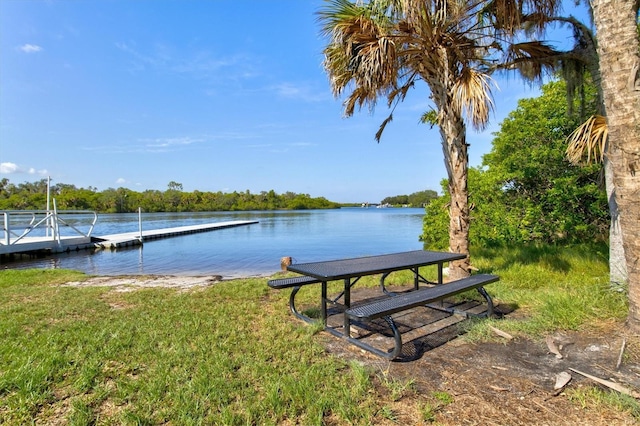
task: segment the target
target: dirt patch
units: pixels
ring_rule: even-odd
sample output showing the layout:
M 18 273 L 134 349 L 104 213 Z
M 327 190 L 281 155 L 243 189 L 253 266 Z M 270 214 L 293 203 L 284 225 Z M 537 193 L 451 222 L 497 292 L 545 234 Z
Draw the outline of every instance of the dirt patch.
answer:
M 615 329 L 605 335 L 585 335 L 577 332 L 558 335 L 556 340 L 565 342 L 560 351 L 564 356 L 560 360 L 548 350 L 545 343 L 526 339 L 515 339 L 508 342 L 473 343 L 457 338 L 422 352 L 419 358 L 407 362 L 397 361 L 385 361 L 338 339 L 327 337 L 326 344 L 329 352 L 342 357 L 356 360 L 402 382 L 412 381 L 418 395 L 427 396 L 443 392 L 452 396 L 453 401 L 438 411 L 436 418 L 440 424 L 453 425 L 529 425 L 533 424 L 598 425 L 638 424 L 638 419 L 628 413 L 605 406 L 569 400 L 571 390 L 599 385 L 569 369 L 574 369 L 621 384 L 632 389 L 640 389 L 640 371 L 637 351 L 640 345 L 636 339 L 632 346 L 627 346 L 626 359 L 618 370 L 616 366 L 623 339 L 629 344 L 630 340 Z M 557 374 L 568 371 L 572 379 L 562 391 L 554 389 Z M 409 342 L 405 346 L 420 345 L 420 342 Z
M 497 336 L 494 342 L 473 343 L 463 338 L 464 319 L 453 324 L 439 328 L 427 328 L 429 332 L 403 344 L 402 354 L 396 361 L 387 361 L 331 336 L 324 338 L 327 349 L 332 354 L 357 361 L 401 382 L 412 382 L 418 396 L 429 402 L 431 396 L 444 393 L 452 397 L 452 401 L 438 408 L 433 420 L 445 425 L 621 425 L 639 423 L 640 405 L 636 406 L 635 418 L 628 410 L 619 410 L 605 404 L 597 404 L 597 398 L 581 400 L 573 390 L 587 390 L 595 386 L 617 393 L 576 372 L 581 372 L 619 384 L 632 391 L 640 392 L 640 337 L 626 335 L 621 324 L 613 324 L 599 331 L 565 332 L 533 339 L 518 338 L 508 339 Z M 415 308 L 419 310 L 399 318 L 396 322 L 399 328 L 411 329 L 417 315 L 422 323 L 447 323 L 442 316 L 450 315 L 424 308 Z M 572 378 L 565 387 L 555 390 L 556 378 L 565 371 Z M 509 307 L 497 305 L 496 310 L 499 315 L 516 315 Z M 353 292 L 354 300 L 367 297 L 366 289 Z M 402 413 L 402 404 L 394 408 Z M 625 355 L 619 360 L 621 352 Z

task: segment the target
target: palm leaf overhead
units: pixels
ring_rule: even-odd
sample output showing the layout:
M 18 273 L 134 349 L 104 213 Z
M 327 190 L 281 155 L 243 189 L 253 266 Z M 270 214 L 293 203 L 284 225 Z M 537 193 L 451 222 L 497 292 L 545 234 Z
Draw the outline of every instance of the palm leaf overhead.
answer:
M 493 109 L 493 99 L 485 94 L 491 93 L 491 77 L 472 68 L 464 68 L 459 79 L 456 82 L 454 89 L 455 95 L 453 99 L 455 108 L 461 111 L 465 111 L 468 121 L 472 122 L 475 127 L 482 130 L 486 127 L 490 113 Z
M 324 51 L 325 57 L 324 66 L 329 76 L 334 95 L 340 96 L 349 85 L 353 86 L 344 103 L 346 116 L 352 115 L 357 107 L 362 108 L 366 103 L 372 110 L 380 96 L 386 96 L 389 106 L 401 101 L 417 80 L 422 80 L 431 86 L 446 84 L 451 88 L 448 92 L 439 92 L 443 97 L 438 101 L 452 103 L 453 99 L 458 99 L 455 105 L 463 115 L 463 108 L 471 122 L 477 129 L 483 129 L 487 122 L 492 108 L 491 87 L 486 78 L 478 78 L 480 73 L 472 70 L 485 65 L 483 58 L 487 51 L 485 31 L 474 18 L 482 2 L 470 1 L 434 0 L 430 1 L 408 0 L 359 2 L 355 3 L 345 0 L 330 0 L 328 6 L 318 14 L 323 33 L 331 40 Z M 382 123 L 381 129 L 388 123 L 388 119 Z
M 490 1 L 479 1 L 475 3 L 483 3 L 480 13 L 486 20 L 490 21 L 490 25 L 497 30 L 512 35 L 516 32 L 525 28 L 530 30 L 539 32 L 543 31 L 547 22 L 547 17 L 556 15 L 559 11 L 562 5 L 562 0 L 492 0 Z
M 511 69 L 517 69 L 525 80 L 533 81 L 537 81 L 541 80 L 545 69 L 554 69 L 557 65 L 560 53 L 548 44 L 540 41 L 527 41 L 529 42 L 515 43 L 509 46 L 506 56 L 506 64 Z
M 572 133 L 568 138 L 568 147 L 566 151 L 567 159 L 573 164 L 579 164 L 585 162 L 588 164 L 592 162 L 603 162 L 605 153 L 608 134 L 607 122 L 605 117 L 598 115 L 594 115 L 589 118 Z

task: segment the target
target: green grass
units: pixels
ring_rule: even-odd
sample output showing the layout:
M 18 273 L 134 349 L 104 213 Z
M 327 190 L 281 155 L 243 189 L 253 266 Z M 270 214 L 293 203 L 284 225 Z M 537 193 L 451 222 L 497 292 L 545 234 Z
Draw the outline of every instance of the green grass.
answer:
M 469 338 L 481 338 L 492 335 L 487 326 L 494 325 L 507 332 L 534 338 L 559 330 L 576 330 L 588 327 L 596 328 L 614 321 L 625 320 L 628 311 L 626 291 L 610 287 L 606 246 L 579 246 L 567 247 L 545 246 L 533 246 L 487 250 L 472 254 L 472 263 L 482 272 L 500 275 L 500 281 L 489 285 L 487 289 L 495 301 L 516 308 L 515 312 L 501 320 L 475 322 L 469 331 Z
M 58 271 L 0 272 L 0 394 L 0 423 L 24 424 L 36 420 L 46 423 L 56 419 L 75 424 L 275 424 L 291 419 L 306 424 L 321 424 L 326 415 L 334 416 L 344 423 L 367 424 L 374 418 L 377 408 L 367 372 L 327 355 L 312 334 L 313 329 L 292 321 L 279 295 L 268 289 L 264 279 L 235 280 L 215 285 L 204 290 L 189 292 L 161 289 L 116 292 L 106 288 L 76 288 L 45 284 L 62 281 Z M 275 304 L 268 296 L 276 296 Z
M 630 396 L 618 393 L 606 391 L 600 388 L 594 387 L 580 387 L 576 388 L 571 388 L 566 391 L 568 398 L 581 408 L 589 408 L 597 410 L 603 408 L 613 407 L 620 411 L 628 411 L 635 419 L 640 419 L 640 404 L 637 400 Z
M 87 278 L 78 272 L 53 270 L 0 271 L 0 424 L 63 423 L 77 425 L 102 424 L 238 424 L 372 424 L 395 419 L 392 402 L 412 391 L 411 383 L 378 380 L 388 390 L 381 396 L 371 378 L 377 374 L 359 364 L 327 355 L 323 347 L 320 327 L 310 327 L 294 320 L 287 308 L 289 292 L 269 290 L 265 279 L 243 279 L 223 282 L 199 290 L 149 289 L 121 292 L 99 287 L 65 287 L 60 283 Z M 585 247 L 563 248 L 531 248 L 474 252 L 472 262 L 483 272 L 499 274 L 502 279 L 488 288 L 497 302 L 517 306 L 515 313 L 499 321 L 500 330 L 535 337 L 554 330 L 593 327 L 602 322 L 623 320 L 626 315 L 626 294 L 609 290 L 606 256 L 601 248 Z M 422 420 L 431 422 L 439 409 L 451 402 L 442 395 L 436 395 L 423 407 Z M 299 305 L 317 303 L 318 291 L 310 286 L 299 293 Z M 490 338 L 486 325 L 496 321 L 479 321 L 470 330 L 471 338 Z M 409 283 L 411 274 L 391 274 L 389 284 Z M 358 285 L 377 286 L 379 277 L 365 278 Z M 435 267 L 424 272 L 427 278 L 434 279 Z M 342 283 L 331 283 L 332 291 L 340 291 Z

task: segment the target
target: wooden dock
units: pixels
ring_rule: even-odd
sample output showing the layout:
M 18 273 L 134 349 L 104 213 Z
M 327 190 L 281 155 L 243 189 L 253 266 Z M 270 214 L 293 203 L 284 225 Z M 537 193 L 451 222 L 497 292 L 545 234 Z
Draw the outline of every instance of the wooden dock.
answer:
M 244 226 L 258 223 L 258 221 L 229 221 L 223 222 L 150 230 L 142 230 L 142 239 L 139 231 L 117 234 L 87 237 L 77 236 L 70 237 L 62 236 L 57 239 L 42 237 L 27 237 L 9 245 L 0 243 L 0 255 L 49 253 L 60 253 L 90 249 L 111 249 L 141 245 L 145 241 L 172 237 L 196 233 L 206 232 L 233 227 Z

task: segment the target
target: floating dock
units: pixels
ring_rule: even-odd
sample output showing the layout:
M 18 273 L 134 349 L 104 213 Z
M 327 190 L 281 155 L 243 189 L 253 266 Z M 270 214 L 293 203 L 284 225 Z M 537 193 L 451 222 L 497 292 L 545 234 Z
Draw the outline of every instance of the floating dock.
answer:
M 140 231 L 126 233 L 107 235 L 100 237 L 93 237 L 95 248 L 116 248 L 142 244 L 143 241 L 159 239 L 172 237 L 189 234 L 205 232 L 227 228 L 250 225 L 258 223 L 258 221 L 230 221 L 214 223 L 188 226 L 142 231 L 142 241 L 140 238 Z
M 258 223 L 258 221 L 230 221 L 152 230 L 147 230 L 100 236 L 61 236 L 57 238 L 45 237 L 24 237 L 12 244 L 0 244 L 0 255 L 51 253 L 60 253 L 90 249 L 111 249 L 141 245 L 145 241 L 172 237 L 189 234 L 205 232 L 234 227 L 244 226 Z

